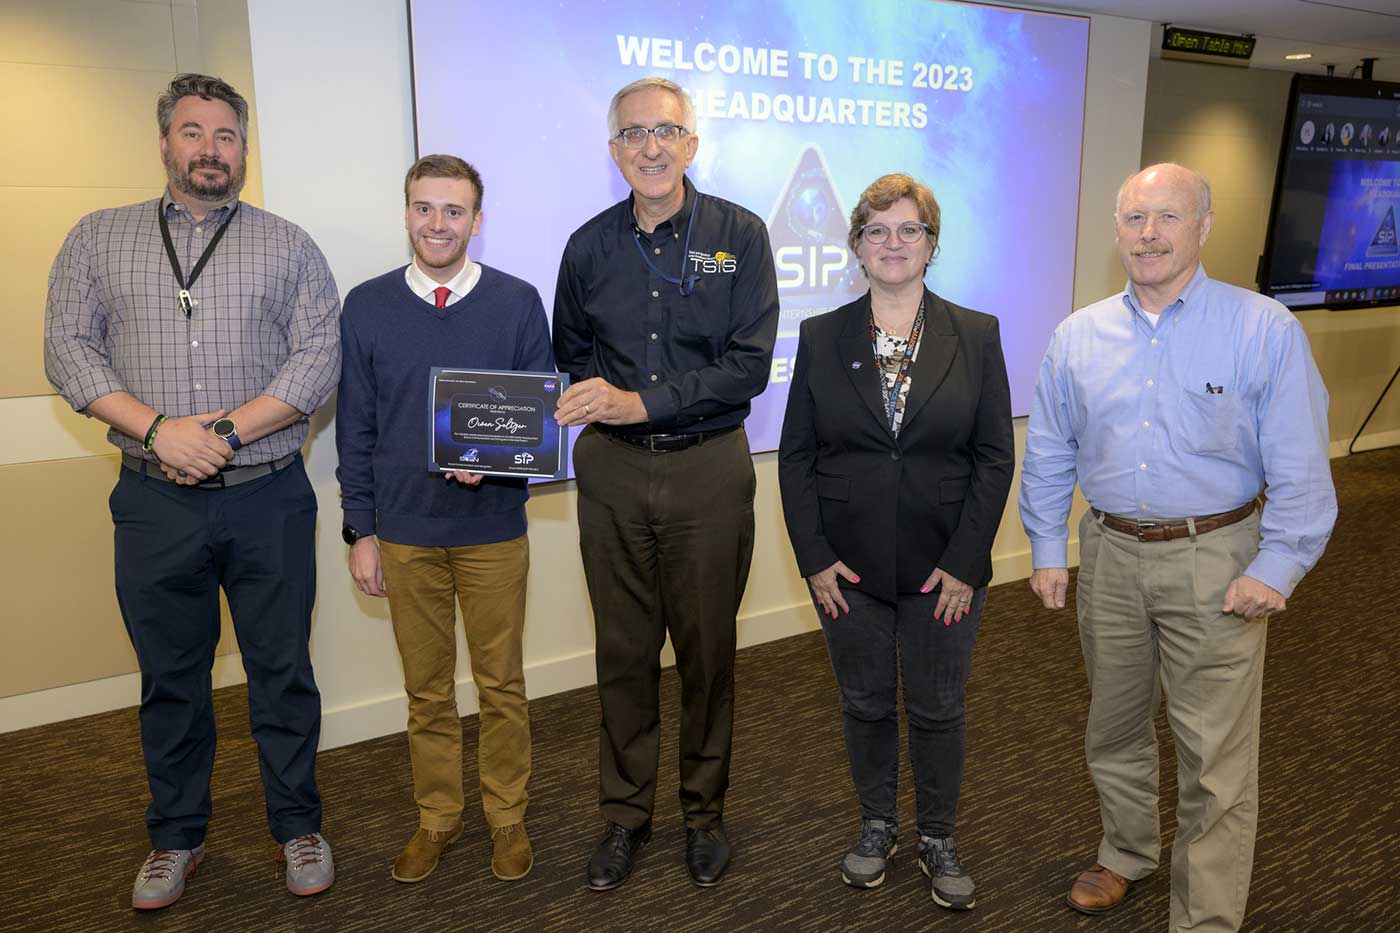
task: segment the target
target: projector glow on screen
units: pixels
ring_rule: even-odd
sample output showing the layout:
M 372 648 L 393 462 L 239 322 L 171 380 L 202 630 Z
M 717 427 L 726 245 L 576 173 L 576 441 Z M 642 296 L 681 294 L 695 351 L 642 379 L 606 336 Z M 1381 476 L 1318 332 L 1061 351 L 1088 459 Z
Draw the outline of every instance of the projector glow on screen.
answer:
M 943 211 L 940 251 L 927 276 L 929 287 L 946 299 L 999 317 L 1015 415 L 1028 414 L 1037 369 L 1053 327 L 1071 311 L 1089 27 L 1087 18 L 926 0 L 868 3 L 795 0 L 763 4 L 642 2 L 474 4 L 451 0 L 410 0 L 418 152 L 459 154 L 483 174 L 485 219 L 471 256 L 536 284 L 550 309 L 563 245 L 576 227 L 629 193 L 608 153 L 606 111 L 613 92 L 639 77 L 661 74 L 686 88 L 696 102 L 699 151 L 688 173 L 700 191 L 731 200 L 759 214 L 769 227 L 783 306 L 769 387 L 756 401 L 747 428 L 754 451 L 776 449 L 800 320 L 842 305 L 865 292 L 865 279 L 845 244 L 850 212 L 863 189 L 882 173 L 907 172 L 933 189 Z M 634 253 L 622 253 L 618 262 L 642 262 Z

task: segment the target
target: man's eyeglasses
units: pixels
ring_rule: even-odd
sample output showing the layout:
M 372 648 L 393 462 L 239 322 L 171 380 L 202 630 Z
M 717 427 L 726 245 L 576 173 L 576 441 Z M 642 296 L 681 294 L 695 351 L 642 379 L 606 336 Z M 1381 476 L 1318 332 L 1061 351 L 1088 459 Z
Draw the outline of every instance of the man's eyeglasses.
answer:
M 689 132 L 685 127 L 675 124 L 662 124 L 652 128 L 638 126 L 628 127 L 619 131 L 614 138 L 620 141 L 625 148 L 632 149 L 640 149 L 646 145 L 648 136 L 654 135 L 658 143 L 662 145 L 669 145 L 676 142 Z
M 907 244 L 913 244 L 919 242 L 926 233 L 932 233 L 927 224 L 910 222 L 902 224 L 895 228 L 895 232 L 900 242 Z M 889 239 L 892 229 L 886 224 L 867 224 L 860 228 L 860 237 L 866 242 L 872 245 L 881 245 Z

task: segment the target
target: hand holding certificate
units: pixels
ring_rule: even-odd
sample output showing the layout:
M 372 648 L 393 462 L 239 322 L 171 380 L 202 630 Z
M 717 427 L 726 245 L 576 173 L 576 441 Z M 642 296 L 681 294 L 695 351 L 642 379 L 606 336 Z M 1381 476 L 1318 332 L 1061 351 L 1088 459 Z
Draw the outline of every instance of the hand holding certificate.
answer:
M 559 373 L 462 370 L 436 367 L 431 370 L 430 400 L 431 438 L 429 470 L 446 473 L 462 470 L 481 475 L 563 478 L 567 470 L 567 447 L 556 414 L 559 399 L 568 383 L 568 376 Z
M 573 384 L 561 396 L 557 413 L 557 422 L 569 428 L 594 422 L 618 426 L 640 423 L 648 420 L 648 415 L 639 393 L 617 389 L 602 378 L 595 377 Z

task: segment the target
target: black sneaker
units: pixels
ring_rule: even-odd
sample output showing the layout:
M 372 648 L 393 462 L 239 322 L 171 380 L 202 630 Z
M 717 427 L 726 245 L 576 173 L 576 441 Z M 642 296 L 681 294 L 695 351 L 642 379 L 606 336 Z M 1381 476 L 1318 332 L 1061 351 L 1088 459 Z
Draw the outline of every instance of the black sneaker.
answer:
M 863 819 L 859 838 L 856 844 L 846 855 L 841 866 L 842 879 L 846 884 L 860 888 L 875 888 L 885 881 L 887 863 L 897 850 L 896 834 L 897 828 L 896 823 L 873 819 Z
M 969 910 L 975 905 L 975 886 L 972 878 L 962 868 L 952 836 L 929 837 L 921 835 L 918 845 L 920 869 L 930 878 L 932 899 L 940 906 L 952 910 Z

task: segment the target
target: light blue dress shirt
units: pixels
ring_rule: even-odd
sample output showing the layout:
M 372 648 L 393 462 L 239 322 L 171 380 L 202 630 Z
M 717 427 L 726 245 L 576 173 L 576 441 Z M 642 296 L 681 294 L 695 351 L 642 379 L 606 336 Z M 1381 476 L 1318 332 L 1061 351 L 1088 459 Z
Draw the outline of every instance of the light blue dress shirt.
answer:
M 1336 516 L 1336 501 L 1328 457 L 1327 394 L 1302 327 L 1282 304 L 1253 292 L 1209 279 L 1200 266 L 1180 297 L 1161 311 L 1155 326 L 1139 304 L 1132 288 L 1075 312 L 1057 327 L 1041 366 L 1029 426 L 1019 502 L 1035 568 L 1067 567 L 1068 517 L 1076 479 L 1093 508 L 1142 521 L 1222 513 L 1244 505 L 1267 485 L 1267 502 L 1261 518 L 1261 549 L 1245 573 L 1287 596 L 1324 551 Z

